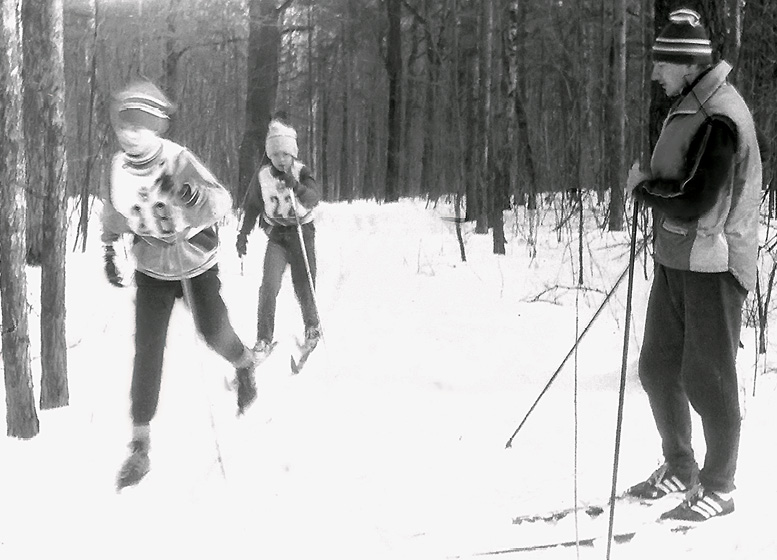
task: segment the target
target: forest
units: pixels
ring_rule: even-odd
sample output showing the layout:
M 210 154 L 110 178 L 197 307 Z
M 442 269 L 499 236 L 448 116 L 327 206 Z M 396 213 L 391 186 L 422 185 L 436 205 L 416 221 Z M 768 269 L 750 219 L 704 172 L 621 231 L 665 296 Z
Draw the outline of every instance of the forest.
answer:
M 571 210 L 584 196 L 595 202 L 602 228 L 622 230 L 628 218 L 622 188 L 632 162 L 646 162 L 669 102 L 651 80 L 650 47 L 671 10 L 683 5 L 700 11 L 717 57 L 733 64 L 732 80 L 749 104 L 770 153 L 777 135 L 775 118 L 777 3 L 759 0 L 218 0 L 0 0 L 0 184 L 0 287 L 2 291 L 3 351 L 9 436 L 33 437 L 38 429 L 31 388 L 25 266 L 41 267 L 42 409 L 68 404 L 64 301 L 66 253 L 85 247 L 90 231 L 89 215 L 117 148 L 108 113 L 112 93 L 139 76 L 157 83 L 178 106 L 168 136 L 199 154 L 231 192 L 238 214 L 248 182 L 263 155 L 264 134 L 272 113 L 283 109 L 299 133 L 300 155 L 314 171 L 327 202 L 373 199 L 388 204 L 404 197 L 455 200 L 456 220 L 476 222 L 478 234 L 493 234 L 494 253 L 504 254 L 503 212 L 517 206 L 538 208 L 549 193 L 562 193 Z M 771 219 L 775 157 L 772 153 L 764 163 L 765 209 Z M 79 246 L 66 247 L 66 228 L 77 228 Z

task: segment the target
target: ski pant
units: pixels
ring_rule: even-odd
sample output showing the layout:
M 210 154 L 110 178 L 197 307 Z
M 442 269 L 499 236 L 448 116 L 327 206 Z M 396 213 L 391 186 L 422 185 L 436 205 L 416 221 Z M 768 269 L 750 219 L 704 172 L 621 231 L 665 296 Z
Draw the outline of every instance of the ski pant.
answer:
M 307 258 L 313 283 L 311 287 L 296 225 L 294 226 L 280 227 L 275 225 L 270 229 L 264 259 L 262 283 L 259 292 L 257 322 L 257 340 L 273 341 L 277 297 L 280 290 L 283 275 L 288 264 L 290 268 L 293 287 L 302 312 L 305 328 L 318 326 L 319 320 L 313 290 L 315 286 L 316 272 L 315 243 L 315 228 L 312 222 L 301 226 Z
M 183 297 L 182 281 L 159 280 L 137 271 L 135 277 L 137 285 L 135 331 L 135 353 L 131 392 L 131 414 L 134 425 L 148 424 L 156 413 L 161 383 L 163 360 L 170 317 L 176 299 Z M 239 362 L 243 356 L 245 347 L 231 325 L 225 304 L 220 294 L 220 284 L 217 265 L 195 277 L 183 281 L 189 283 L 191 298 L 191 312 L 198 331 L 211 348 L 233 364 Z
M 672 269 L 657 264 L 648 304 L 643 345 L 639 360 L 639 377 L 647 394 L 661 440 L 664 457 L 672 472 L 684 478 L 694 475 L 697 469 L 691 442 L 691 420 L 689 403 L 701 418 L 707 450 L 699 481 L 707 490 L 726 492 L 733 490 L 739 444 L 741 420 L 735 359 L 740 339 L 741 311 L 747 292 L 730 273 L 703 273 Z

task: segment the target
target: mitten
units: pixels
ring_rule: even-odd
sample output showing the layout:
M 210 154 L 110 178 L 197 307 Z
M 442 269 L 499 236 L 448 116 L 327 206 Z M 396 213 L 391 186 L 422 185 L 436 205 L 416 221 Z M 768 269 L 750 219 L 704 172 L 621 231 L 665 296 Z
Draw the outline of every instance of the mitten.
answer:
M 106 276 L 110 284 L 119 287 L 123 287 L 122 278 L 115 264 L 115 251 L 112 245 L 106 245 L 104 248 L 104 268 Z
M 292 189 L 294 193 L 297 194 L 301 186 L 299 182 L 290 171 L 286 171 L 281 176 L 286 188 Z
M 237 236 L 236 246 L 237 252 L 240 257 L 246 256 L 247 250 L 247 238 L 245 234 L 241 233 Z

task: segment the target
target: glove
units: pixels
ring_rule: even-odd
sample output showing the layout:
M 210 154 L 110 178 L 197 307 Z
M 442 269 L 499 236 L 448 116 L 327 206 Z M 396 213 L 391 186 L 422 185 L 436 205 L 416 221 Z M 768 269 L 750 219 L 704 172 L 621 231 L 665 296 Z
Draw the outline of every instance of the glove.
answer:
M 650 178 L 650 175 L 639 168 L 639 163 L 635 162 L 629 171 L 626 183 L 625 191 L 626 195 L 631 195 L 636 187 L 642 182 Z
M 115 264 L 115 251 L 112 245 L 106 245 L 104 248 L 104 268 L 106 276 L 110 284 L 119 287 L 124 287 L 121 276 Z
M 184 182 L 178 186 L 169 174 L 163 174 L 158 178 L 160 192 L 166 195 L 172 196 L 180 201 L 186 206 L 192 206 L 196 204 L 199 199 L 200 191 L 189 182 Z
M 246 255 L 247 251 L 247 238 L 245 234 L 241 233 L 237 235 L 236 248 L 238 256 L 242 257 Z
M 293 175 L 290 171 L 285 171 L 280 178 L 284 181 L 285 187 L 291 190 L 297 195 L 301 185 L 297 179 Z

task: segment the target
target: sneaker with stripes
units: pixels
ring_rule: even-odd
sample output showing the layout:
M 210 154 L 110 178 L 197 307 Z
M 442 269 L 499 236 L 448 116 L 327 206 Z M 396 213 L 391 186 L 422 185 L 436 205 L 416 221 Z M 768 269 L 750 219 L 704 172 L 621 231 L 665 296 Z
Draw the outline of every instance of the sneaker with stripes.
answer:
M 663 463 L 648 479 L 633 486 L 626 491 L 627 495 L 641 499 L 656 500 L 673 493 L 688 492 L 693 486 L 696 480 L 691 480 L 683 479 L 676 475 L 670 472 L 668 463 Z
M 705 521 L 713 517 L 723 516 L 731 513 L 735 510 L 733 497 L 725 497 L 713 491 L 706 490 L 703 486 L 699 485 L 692 490 L 681 504 L 674 508 L 664 513 L 659 518 L 663 520 L 673 520 L 699 522 Z

